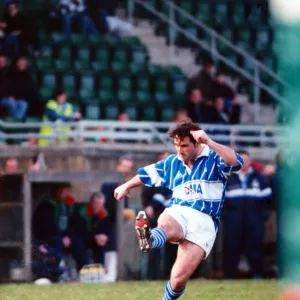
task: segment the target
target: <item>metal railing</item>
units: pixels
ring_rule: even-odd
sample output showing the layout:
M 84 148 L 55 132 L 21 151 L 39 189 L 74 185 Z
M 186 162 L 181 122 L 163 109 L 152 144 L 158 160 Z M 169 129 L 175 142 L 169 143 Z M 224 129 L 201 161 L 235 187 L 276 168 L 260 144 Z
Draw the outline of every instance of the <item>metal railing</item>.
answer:
M 258 117 L 258 113 L 260 108 L 260 95 L 262 90 L 279 102 L 285 105 L 288 105 L 287 101 L 278 93 L 261 81 L 261 77 L 264 73 L 266 74 L 277 83 L 283 86 L 287 86 L 287 83 L 279 77 L 276 73 L 252 56 L 246 51 L 238 47 L 228 40 L 206 25 L 200 20 L 195 18 L 191 15 L 169 0 L 159 0 L 168 6 L 169 14 L 165 14 L 149 4 L 147 1 L 141 0 L 128 0 L 128 7 L 129 21 L 132 22 L 135 8 L 136 5 L 139 5 L 154 15 L 161 20 L 169 25 L 170 57 L 174 56 L 175 37 L 176 31 L 182 34 L 187 38 L 208 52 L 210 52 L 216 61 L 220 60 L 232 69 L 248 80 L 253 83 L 254 105 L 254 118 Z M 175 19 L 175 12 L 185 17 L 211 37 L 211 41 L 209 45 L 204 41 L 199 39 L 180 26 Z M 247 60 L 253 65 L 254 74 L 249 73 L 248 71 L 242 68 L 223 55 L 218 50 L 218 44 L 222 43 L 228 47 L 228 50 L 240 55 Z
M 57 122 L 37 123 L 7 123 L 0 120 L 0 140 L 4 145 L 7 140 L 14 141 L 26 141 L 29 139 L 46 139 L 53 143 L 59 143 L 59 138 L 69 138 L 71 143 L 79 142 L 82 145 L 91 144 L 90 139 L 94 139 L 93 143 L 112 143 L 116 144 L 133 143 L 140 143 L 146 145 L 154 144 L 166 147 L 171 147 L 171 140 L 168 138 L 167 131 L 174 126 L 174 123 L 158 122 L 138 122 L 132 121 L 128 122 L 112 121 L 82 121 L 62 124 Z M 283 143 L 284 137 L 284 132 L 282 127 L 269 126 L 245 125 L 226 125 L 202 124 L 203 129 L 216 141 L 235 147 L 241 145 L 249 146 L 259 148 L 264 147 L 277 148 Z M 52 134 L 43 134 L 39 133 L 40 129 L 45 126 L 52 128 Z M 66 124 L 71 128 L 67 131 L 61 131 L 62 126 L 66 126 Z

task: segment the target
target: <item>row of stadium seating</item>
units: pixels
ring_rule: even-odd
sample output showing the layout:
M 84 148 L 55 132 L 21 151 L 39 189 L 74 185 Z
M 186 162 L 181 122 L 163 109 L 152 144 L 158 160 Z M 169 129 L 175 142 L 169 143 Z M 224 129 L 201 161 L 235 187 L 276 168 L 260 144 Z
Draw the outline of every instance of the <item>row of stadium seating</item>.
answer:
M 187 83 L 187 78 L 177 66 L 163 66 L 149 64 L 147 50 L 137 37 L 115 38 L 117 37 L 87 36 L 76 33 L 69 36 L 62 33 L 53 33 L 48 35 L 42 34 L 43 46 L 43 52 L 47 53 L 46 57 L 39 58 L 35 61 L 30 61 L 30 67 L 40 87 L 40 91 L 43 101 L 48 101 L 51 97 L 54 89 L 58 87 L 65 89 L 69 97 L 69 101 L 82 111 L 87 119 L 115 119 L 120 111 L 124 111 L 128 113 L 131 119 L 159 120 L 168 121 L 173 117 L 176 110 L 181 107 L 186 97 Z M 161 106 L 167 107 L 161 112 Z

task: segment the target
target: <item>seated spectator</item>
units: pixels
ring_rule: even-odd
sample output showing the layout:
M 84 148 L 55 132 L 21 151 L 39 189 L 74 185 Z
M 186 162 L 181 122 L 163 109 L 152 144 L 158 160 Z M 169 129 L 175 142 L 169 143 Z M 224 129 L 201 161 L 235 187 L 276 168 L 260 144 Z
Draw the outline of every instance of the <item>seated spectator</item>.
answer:
M 214 123 L 221 124 L 229 124 L 229 117 L 227 113 L 225 111 L 225 103 L 224 98 L 220 97 L 219 97 L 215 99 L 214 104 L 215 107 L 217 111 L 216 117 L 214 121 Z
M 96 33 L 96 29 L 94 24 L 90 17 L 86 14 L 86 8 L 84 0 L 59 0 L 58 5 L 55 10 L 51 13 L 51 17 L 58 17 L 62 18 L 64 31 L 67 35 L 72 33 L 72 26 L 74 22 L 78 22 L 80 26 L 81 33 L 85 34 L 90 33 Z
M 81 118 L 80 112 L 74 112 L 72 104 L 67 102 L 67 94 L 64 90 L 60 89 L 56 89 L 54 92 L 53 98 L 48 101 L 46 105 L 46 110 L 43 119 L 44 122 L 52 122 L 56 121 L 67 122 L 78 120 Z M 52 127 L 45 126 L 40 129 L 40 134 L 52 134 L 53 132 Z M 39 139 L 39 146 L 47 146 L 49 143 L 49 141 L 44 139 Z M 71 131 L 71 127 L 66 125 L 58 128 L 62 132 Z M 62 142 L 68 141 L 67 137 L 58 139 Z
M 210 110 L 208 106 L 204 102 L 204 101 L 201 90 L 195 88 L 190 91 L 189 97 L 186 102 L 184 106 L 188 114 L 189 119 L 190 118 L 195 122 L 201 123 L 205 123 L 211 119 L 210 114 Z
M 72 211 L 74 208 L 75 201 L 71 194 L 71 186 L 67 183 L 63 183 L 57 185 L 53 190 L 50 195 L 39 204 L 33 216 L 33 232 L 34 242 L 39 245 L 52 248 L 58 256 L 62 258 L 65 251 L 70 251 L 76 262 L 78 271 L 89 262 L 87 254 L 85 250 L 86 248 L 83 240 L 74 235 L 71 227 L 72 215 Z
M 87 5 L 89 13 L 94 22 L 99 33 L 105 34 L 110 33 L 108 34 L 113 34 L 119 36 L 123 36 L 129 34 L 132 30 L 132 26 L 130 23 L 120 19 L 119 17 L 115 16 L 115 10 L 117 6 L 118 2 L 114 0 L 108 1 L 101 1 L 87 0 Z
M 24 14 L 20 11 L 19 6 L 17 1 L 10 1 L 7 6 L 7 12 L 5 12 L 0 22 L 0 29 L 2 32 L 2 37 L 1 46 L 2 50 L 6 52 L 8 56 L 13 57 L 20 55 L 21 53 L 25 53 L 25 47 L 30 53 L 30 49 L 27 47 L 31 47 L 34 53 L 32 54 L 39 54 L 39 43 L 37 29 L 30 18 L 26 18 Z
M 28 63 L 25 57 L 22 56 L 17 58 L 15 63 L 8 70 L 0 88 L 0 105 L 8 110 L 9 116 L 22 120 L 28 115 L 33 116 L 40 116 L 42 104 L 39 97 L 38 86 L 34 81 L 30 72 L 28 68 Z
M 9 174 L 18 173 L 20 172 L 19 168 L 19 164 L 17 159 L 12 157 L 10 158 L 9 158 L 5 161 L 4 166 L 4 173 Z
M 105 196 L 101 193 L 93 193 L 88 204 L 82 205 L 76 210 L 74 212 L 72 227 L 74 234 L 85 242 L 86 248 L 91 248 L 93 259 L 91 262 L 101 264 L 106 268 L 106 280 L 112 282 L 116 281 L 117 273 L 117 255 L 116 251 L 111 251 L 111 248 L 114 248 L 115 238 L 112 234 L 112 227 L 108 218 L 108 216 L 104 206 L 105 202 Z

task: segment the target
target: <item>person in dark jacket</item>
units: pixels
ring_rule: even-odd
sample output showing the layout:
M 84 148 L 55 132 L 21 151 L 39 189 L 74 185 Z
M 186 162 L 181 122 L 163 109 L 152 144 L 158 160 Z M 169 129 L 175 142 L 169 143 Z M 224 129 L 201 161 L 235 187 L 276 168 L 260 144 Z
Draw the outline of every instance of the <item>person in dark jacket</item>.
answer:
M 13 57 L 23 54 L 29 50 L 28 46 L 31 46 L 29 53 L 35 55 L 39 54 L 39 42 L 37 29 L 36 25 L 32 21 L 32 19 L 28 18 L 20 11 L 18 1 L 10 1 L 7 6 L 7 10 L 2 17 L 0 23 L 0 30 L 4 33 L 4 37 L 2 40 L 2 44 L 1 46 L 2 50 L 6 52 L 8 56 Z M 31 49 L 33 52 L 30 53 Z
M 102 193 L 93 193 L 88 203 L 77 207 L 73 213 L 72 222 L 72 229 L 75 235 L 80 238 L 84 240 L 86 247 L 92 249 L 93 258 L 93 262 L 96 263 L 104 264 L 104 257 L 105 247 L 109 244 L 111 236 L 111 228 L 106 209 L 104 208 L 105 198 Z
M 33 79 L 31 74 L 28 68 L 28 63 L 25 57 L 22 56 L 17 58 L 15 64 L 8 70 L 0 88 L 0 105 L 7 107 L 10 116 L 14 117 L 21 120 L 27 115 L 41 117 L 43 109 L 40 99 L 38 90 L 38 86 Z
M 239 174 L 232 174 L 228 180 L 226 190 L 226 198 L 223 217 L 224 223 L 224 272 L 225 278 L 237 278 L 238 274 L 238 265 L 241 255 L 244 254 L 248 260 L 251 268 L 251 278 L 261 278 L 263 275 L 263 245 L 265 233 L 264 225 L 268 215 L 266 209 L 271 198 L 271 189 L 268 185 L 265 177 L 251 166 L 252 162 L 249 154 L 245 151 L 238 151 L 245 162 Z
M 70 194 L 70 184 L 66 183 L 58 184 L 49 197 L 39 204 L 33 217 L 33 235 L 36 242 L 40 245 L 44 244 L 52 248 L 61 257 L 63 257 L 63 252 L 66 250 L 70 251 L 76 262 L 78 271 L 89 262 L 87 253 L 85 252 L 86 248 L 83 240 L 75 235 L 72 229 L 71 223 L 75 200 Z

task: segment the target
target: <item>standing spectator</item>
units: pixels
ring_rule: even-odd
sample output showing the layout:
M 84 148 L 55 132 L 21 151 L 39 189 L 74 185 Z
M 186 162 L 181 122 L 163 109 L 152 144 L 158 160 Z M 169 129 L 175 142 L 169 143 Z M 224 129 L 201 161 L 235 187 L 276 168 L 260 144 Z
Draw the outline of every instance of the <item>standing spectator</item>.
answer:
M 0 88 L 0 105 L 6 107 L 10 116 L 14 117 L 20 120 L 24 119 L 27 114 L 33 116 L 41 116 L 41 104 L 38 91 L 38 86 L 34 81 L 30 72 L 28 68 L 28 64 L 27 59 L 23 56 L 21 56 L 16 59 L 15 65 L 11 66 L 6 75 Z
M 44 122 L 49 122 L 57 121 L 68 122 L 77 120 L 81 118 L 81 114 L 78 112 L 74 112 L 72 104 L 67 102 L 67 93 L 63 90 L 57 88 L 54 92 L 53 98 L 48 101 L 46 105 L 46 110 L 43 119 Z M 49 134 L 53 133 L 52 127 L 45 126 L 41 128 L 40 134 Z M 71 127 L 66 125 L 59 127 L 59 130 L 64 132 L 71 131 Z M 39 146 L 47 146 L 49 143 L 49 141 L 44 139 L 39 139 Z M 64 138 L 60 138 L 61 143 L 69 139 Z
M 33 24 L 31 19 L 25 17 L 25 15 L 20 11 L 19 6 L 17 1 L 10 1 L 7 6 L 7 12 L 4 14 L 0 23 L 0 28 L 4 33 L 4 37 L 2 40 L 2 48 L 9 56 L 14 57 L 19 55 L 25 51 L 25 47 L 31 46 L 34 52 L 34 54 L 38 54 L 39 48 L 39 43 L 37 31 L 36 26 Z
M 116 281 L 117 273 L 117 255 L 116 251 L 107 251 L 113 242 L 115 237 L 112 236 L 111 224 L 110 224 L 106 210 L 104 206 L 105 202 L 105 196 L 101 193 L 93 193 L 88 204 L 82 205 L 76 210 L 75 209 L 72 225 L 72 229 L 77 236 L 84 240 L 86 247 L 92 249 L 93 263 L 104 264 L 106 271 L 106 280 L 112 282 Z
M 233 99 L 235 95 L 233 90 L 225 81 L 225 76 L 224 72 L 220 71 L 218 71 L 216 75 L 216 78 L 213 84 L 213 95 L 215 98 L 220 97 L 224 98 L 226 102 L 229 102 L 228 106 Z
M 71 186 L 67 183 L 63 183 L 58 185 L 46 199 L 39 204 L 33 217 L 33 235 L 36 244 L 48 246 L 55 250 L 55 252 L 59 257 L 63 257 L 64 251 L 70 251 L 76 262 L 78 271 L 85 265 L 88 264 L 88 258 L 83 240 L 74 235 L 71 227 L 72 213 L 75 201 L 71 194 Z
M 229 124 L 230 119 L 229 118 L 228 114 L 225 111 L 225 103 L 224 98 L 220 97 L 219 97 L 215 99 L 214 104 L 215 107 L 217 112 L 215 116 L 215 118 L 213 118 L 213 123 L 220 124 Z
M 244 160 L 244 164 L 239 174 L 232 174 L 228 179 L 226 191 L 226 199 L 224 207 L 224 272 L 226 278 L 238 278 L 238 265 L 241 255 L 244 254 L 248 259 L 251 269 L 251 278 L 262 278 L 263 274 L 263 246 L 265 230 L 264 225 L 267 218 L 266 206 L 267 202 L 271 196 L 271 189 L 267 184 L 265 177 L 251 166 L 251 159 L 249 154 L 245 151 L 238 152 Z
M 213 63 L 213 61 L 209 60 L 204 64 L 204 66 L 202 70 L 201 70 L 197 76 L 193 78 L 190 84 L 192 89 L 197 88 L 195 89 L 200 89 L 205 100 L 206 100 L 210 99 L 213 95 L 212 89 L 213 87 L 213 74 L 215 69 Z

